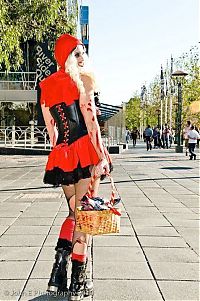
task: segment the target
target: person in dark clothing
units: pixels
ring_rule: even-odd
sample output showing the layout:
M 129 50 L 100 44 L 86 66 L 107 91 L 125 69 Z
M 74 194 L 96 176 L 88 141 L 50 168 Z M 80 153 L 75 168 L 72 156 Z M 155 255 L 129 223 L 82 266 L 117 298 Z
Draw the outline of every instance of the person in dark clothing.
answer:
M 131 137 L 133 141 L 133 147 L 137 146 L 136 145 L 137 140 L 139 133 L 138 129 L 135 127 L 134 127 L 131 133 Z
M 145 130 L 144 135 L 145 133 L 145 137 L 146 143 L 147 151 L 150 150 L 152 150 L 152 147 L 151 142 L 153 134 L 153 130 L 151 128 L 149 124 Z

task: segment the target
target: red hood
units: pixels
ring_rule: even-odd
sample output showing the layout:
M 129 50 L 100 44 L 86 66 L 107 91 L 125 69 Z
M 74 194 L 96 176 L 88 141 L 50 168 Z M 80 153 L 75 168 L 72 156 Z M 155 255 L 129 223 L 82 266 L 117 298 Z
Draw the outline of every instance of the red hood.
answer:
M 82 42 L 76 38 L 68 34 L 62 34 L 57 40 L 55 45 L 54 54 L 56 60 L 59 66 L 63 69 L 65 69 L 65 63 L 69 55 L 72 51 L 74 49 L 78 46 L 76 45 L 82 44 Z

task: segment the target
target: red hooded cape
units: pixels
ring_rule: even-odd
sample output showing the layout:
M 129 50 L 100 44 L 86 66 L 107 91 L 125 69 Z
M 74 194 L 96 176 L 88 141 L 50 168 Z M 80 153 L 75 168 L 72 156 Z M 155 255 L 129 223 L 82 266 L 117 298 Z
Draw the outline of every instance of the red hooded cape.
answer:
M 68 34 L 63 34 L 56 42 L 55 46 L 54 55 L 58 65 L 59 65 L 60 69 L 56 72 L 40 82 L 41 94 L 41 104 L 45 104 L 45 106 L 50 107 L 60 102 L 65 102 L 69 105 L 79 98 L 79 92 L 76 85 L 68 74 L 65 73 L 65 63 L 67 59 L 70 54 L 78 45 L 82 44 L 82 42 L 76 38 Z

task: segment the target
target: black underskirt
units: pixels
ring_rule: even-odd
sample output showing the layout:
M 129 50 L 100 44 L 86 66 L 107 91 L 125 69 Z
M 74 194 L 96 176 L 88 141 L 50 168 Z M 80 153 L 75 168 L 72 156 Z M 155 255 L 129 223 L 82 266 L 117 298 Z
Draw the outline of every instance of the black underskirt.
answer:
M 79 180 L 82 179 L 90 178 L 91 177 L 90 166 L 87 166 L 83 168 L 79 164 L 77 167 L 77 168 L 70 172 L 66 172 L 61 169 L 55 166 L 53 170 L 47 170 L 45 173 L 43 181 L 46 184 L 51 184 L 55 186 L 66 185 L 68 185 L 78 183 Z
M 77 168 L 70 172 L 66 172 L 61 169 L 55 166 L 53 170 L 47 170 L 45 173 L 43 181 L 46 184 L 51 184 L 56 187 L 60 186 L 61 185 L 69 185 L 74 184 L 79 182 L 79 180 L 89 178 L 91 177 L 90 166 L 85 166 L 87 167 L 82 168 L 79 163 L 77 167 Z M 109 166 L 110 168 L 110 172 L 114 171 L 113 170 L 113 166 L 110 162 Z M 106 177 L 106 175 L 102 175 L 100 180 L 104 180 Z

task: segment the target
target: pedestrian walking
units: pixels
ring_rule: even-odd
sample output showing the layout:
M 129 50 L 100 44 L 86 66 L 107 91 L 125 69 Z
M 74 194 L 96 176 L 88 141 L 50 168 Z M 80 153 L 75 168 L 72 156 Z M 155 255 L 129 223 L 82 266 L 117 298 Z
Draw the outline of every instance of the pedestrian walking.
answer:
M 148 125 L 144 132 L 146 143 L 147 151 L 150 150 L 152 150 L 152 146 L 151 144 L 153 137 L 152 139 L 153 134 L 153 130 L 151 129 L 150 125 Z
M 191 128 L 191 122 L 188 120 L 184 129 L 183 130 L 183 136 L 185 143 L 185 152 L 186 156 L 188 155 L 188 151 L 189 143 L 188 134 Z
M 189 160 L 190 159 L 191 161 L 194 157 L 194 160 L 196 160 L 196 155 L 194 151 L 195 149 L 196 144 L 198 139 L 200 139 L 200 137 L 199 133 L 195 130 L 193 125 L 191 125 L 190 130 L 188 133 L 189 144 L 188 145 L 190 156 Z
M 126 128 L 125 132 L 125 136 L 126 144 L 128 144 L 130 139 L 130 131 Z
M 88 286 L 86 280 L 87 248 L 89 240 L 89 235 L 76 231 L 75 226 L 75 210 L 80 204 L 80 200 L 86 193 L 91 180 L 91 175 L 95 173 L 99 177 L 104 174 L 109 172 L 109 166 L 106 157 L 100 133 L 100 129 L 97 120 L 94 99 L 94 91 L 95 87 L 94 78 L 89 74 L 81 74 L 80 68 L 81 62 L 85 54 L 85 50 L 82 42 L 70 35 L 64 34 L 56 41 L 55 48 L 55 57 L 60 69 L 40 83 L 41 91 L 41 105 L 44 118 L 53 148 L 49 156 L 44 177 L 44 183 L 53 184 L 55 187 L 61 185 L 65 194 L 69 208 L 69 215 L 64 222 L 62 226 L 56 248 L 55 260 L 48 285 L 48 291 L 53 292 L 63 292 L 67 291 L 67 270 L 69 259 L 71 256 L 72 267 L 71 282 L 69 288 L 69 300 L 82 300 L 85 295 L 92 293 L 92 284 Z M 99 181 L 96 181 L 94 189 L 94 197 L 98 189 L 98 185 Z
M 161 147 L 160 138 L 160 131 L 158 127 L 155 127 L 153 130 L 153 134 L 154 148 L 160 148 Z
M 170 140 L 171 132 L 167 124 L 166 123 L 163 131 L 163 148 L 167 148 L 168 149 L 170 144 Z
M 131 133 L 131 137 L 133 142 L 133 147 L 136 147 L 137 139 L 139 135 L 139 131 L 138 131 L 137 127 L 134 127 Z

